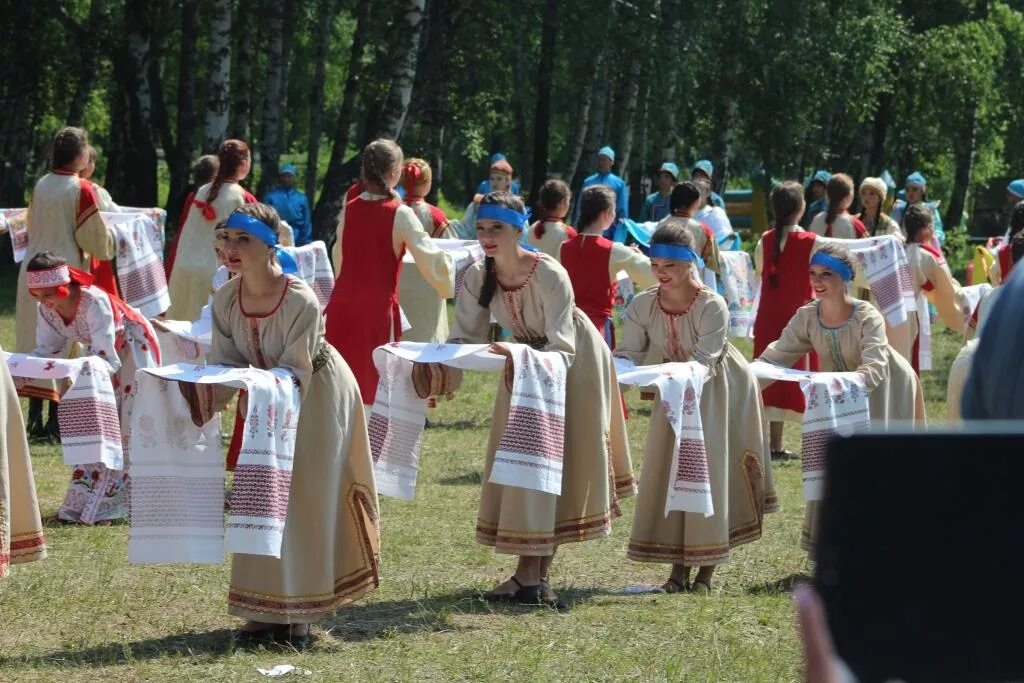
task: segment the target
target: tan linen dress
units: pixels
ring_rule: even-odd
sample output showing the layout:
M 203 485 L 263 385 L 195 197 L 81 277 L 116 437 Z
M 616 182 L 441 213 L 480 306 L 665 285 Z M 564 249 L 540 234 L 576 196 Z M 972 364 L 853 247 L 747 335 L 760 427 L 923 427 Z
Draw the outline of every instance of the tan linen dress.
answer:
M 547 220 L 543 222 L 544 232 L 539 239 L 535 232 L 535 224 L 526 230 L 524 242 L 555 259 L 560 260 L 560 255 L 561 246 L 570 236 L 567 230 L 568 226 L 561 221 L 553 220 Z
M 499 287 L 487 309 L 477 303 L 485 276 L 485 261 L 470 266 L 456 304 L 456 317 L 450 343 L 487 343 L 492 315 L 502 327 L 512 332 L 516 342 L 528 343 L 540 350 L 563 353 L 568 359 L 562 493 L 558 496 L 489 482 L 494 456 L 507 424 L 511 396 L 503 378 L 499 380 L 487 450 L 476 533 L 478 543 L 494 547 L 496 552 L 532 556 L 551 556 L 559 545 L 608 536 L 612 517 L 621 515 L 617 499 L 632 495 L 635 487 L 619 392 L 611 353 L 588 318 L 574 304 L 571 284 L 565 270 L 548 256 L 537 251 L 534 269 L 525 284 L 511 291 Z
M 207 302 L 213 276 L 219 265 L 214 248 L 215 225 L 229 216 L 233 211 L 246 203 L 246 190 L 237 183 L 224 182 L 212 204 L 216 216 L 212 219 L 206 219 L 200 206 L 192 204 L 182 227 L 174 266 L 168 286 L 171 304 L 165 315 L 167 319 L 189 321 L 198 320 L 202 308 Z M 203 202 L 207 200 L 212 184 L 206 184 L 196 191 L 195 199 Z
M 449 335 L 446 301 L 424 277 L 417 268 L 403 263 L 399 283 L 399 302 L 411 328 L 402 332 L 402 341 L 432 343 L 443 343 Z M 452 239 L 457 236 L 446 220 L 441 226 L 436 226 L 428 204 L 422 201 L 407 203 L 414 212 L 428 235 L 435 239 Z
M 333 614 L 337 608 L 368 593 L 379 584 L 379 509 L 362 403 L 356 381 L 344 359 L 323 339 L 324 325 L 319 302 L 309 285 L 292 277 L 277 308 L 265 316 L 247 316 L 239 296 L 241 278 L 232 279 L 215 293 L 213 304 L 213 340 L 209 362 L 237 367 L 288 368 L 300 382 L 302 398 L 295 448 L 291 487 L 280 558 L 243 554 L 234 554 L 228 599 L 229 613 L 250 620 L 273 623 L 310 623 Z M 224 406 L 234 391 L 218 391 L 217 404 Z
M 624 313 L 624 333 L 615 354 L 639 364 L 696 361 L 708 366 L 708 378 L 703 387 L 700 408 L 715 513 L 711 517 L 678 511 L 664 514 L 673 457 L 674 433 L 662 409 L 652 408 L 637 504 L 627 555 L 637 561 L 703 566 L 727 563 L 732 548 L 761 538 L 764 514 L 778 509 L 766 436 L 759 387 L 745 359 L 727 340 L 729 314 L 725 299 L 703 287 L 685 314 L 666 314 L 659 305 L 657 286 L 638 294 Z
M 85 209 L 81 207 L 81 181 L 78 176 L 61 172 L 51 172 L 40 179 L 34 188 L 26 219 L 29 242 L 25 257 L 20 266 L 17 289 L 16 318 L 16 352 L 31 353 L 36 346 L 37 303 L 28 292 L 26 267 L 29 261 L 37 254 L 44 251 L 53 252 L 66 259 L 67 265 L 89 271 L 91 255 L 103 260 L 112 259 L 117 251 L 113 233 L 104 223 L 95 204 Z M 59 400 L 59 395 L 54 381 L 33 379 L 24 384 L 19 393 L 23 396 Z
M 0 362 L 0 412 L 5 418 L 5 431 L 0 441 L 0 578 L 7 576 L 11 564 L 26 563 L 45 558 L 47 554 L 28 446 L 20 403 L 6 362 Z
M 817 353 L 822 372 L 858 372 L 863 375 L 869 393 L 869 409 L 873 427 L 884 426 L 894 421 L 926 421 L 923 391 L 918 377 L 908 362 L 887 343 L 883 318 L 876 308 L 865 302 L 855 301 L 853 313 L 846 323 L 836 328 L 825 327 L 820 321 L 818 311 L 819 302 L 812 301 L 798 309 L 778 340 L 769 345 L 761 356 L 761 360 L 789 368 L 795 359 L 812 350 Z M 818 502 L 807 502 L 804 525 L 801 535 L 801 548 L 813 552 L 817 508 Z

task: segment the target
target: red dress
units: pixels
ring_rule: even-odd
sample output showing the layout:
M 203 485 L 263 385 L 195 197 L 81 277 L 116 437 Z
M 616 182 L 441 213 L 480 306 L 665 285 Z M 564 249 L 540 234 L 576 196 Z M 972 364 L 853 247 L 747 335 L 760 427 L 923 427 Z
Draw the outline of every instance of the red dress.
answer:
M 112 262 L 108 260 L 101 260 L 92 255 L 88 267 L 93 279 L 93 284 L 115 297 L 120 297 L 116 276 L 114 272 Z M 79 184 L 80 189 L 78 206 L 76 214 L 76 229 L 85 223 L 85 221 L 95 213 L 99 211 L 98 198 L 92 183 L 84 179 L 80 179 Z M 64 175 L 71 175 L 66 173 L 60 173 Z
M 569 274 L 573 288 L 576 305 L 587 315 L 613 350 L 615 346 L 614 329 L 609 325 L 617 284 L 610 275 L 610 264 L 613 242 L 601 236 L 576 235 L 561 244 L 560 259 L 563 266 Z
M 789 232 L 785 247 L 776 263 L 775 258 L 775 247 L 776 231 L 772 229 L 765 233 L 762 239 L 763 259 L 760 300 L 754 326 L 754 357 L 758 358 L 767 346 L 781 337 L 782 332 L 798 309 L 813 297 L 808 272 L 809 261 L 816 236 L 813 232 Z M 799 385 L 792 382 L 777 382 L 762 391 L 763 405 L 802 413 L 805 409 L 805 400 Z M 818 371 L 819 367 L 816 355 L 812 354 L 795 364 L 793 368 Z M 778 287 L 773 287 L 770 283 L 771 274 L 777 275 Z
M 357 197 L 345 207 L 345 228 L 342 234 L 342 267 L 326 310 L 326 338 L 341 354 L 352 370 L 358 382 L 364 405 L 373 404 L 378 382 L 378 376 L 371 353 L 378 346 L 401 338 L 401 322 L 398 299 L 398 285 L 404 246 L 396 256 L 393 245 L 393 230 L 395 214 L 402 204 L 398 198 L 369 200 Z
M 998 247 L 997 252 L 997 256 L 1000 269 L 1000 275 L 1002 284 L 1006 282 L 1013 268 L 1014 264 L 1012 257 L 1011 245 L 1007 243 Z

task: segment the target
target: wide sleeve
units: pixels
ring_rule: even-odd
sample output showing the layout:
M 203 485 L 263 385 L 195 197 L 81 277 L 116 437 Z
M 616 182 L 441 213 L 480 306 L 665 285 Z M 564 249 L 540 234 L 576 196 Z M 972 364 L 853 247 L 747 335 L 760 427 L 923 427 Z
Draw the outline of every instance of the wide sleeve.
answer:
M 696 327 L 696 343 L 691 354 L 693 359 L 706 366 L 713 367 L 715 362 L 721 357 L 727 342 L 729 315 L 728 308 L 723 298 L 717 295 L 712 294 L 707 300 L 701 311 Z
M 614 356 L 628 359 L 636 365 L 642 365 L 647 355 L 650 343 L 647 327 L 647 322 L 641 308 L 648 304 L 648 298 L 641 295 L 634 298 L 627 307 L 622 318 L 623 328 L 621 338 L 616 340 L 616 347 L 613 353 Z
M 718 244 L 714 234 L 709 227 L 702 223 L 701 227 L 705 235 L 705 244 L 702 250 L 702 258 L 705 262 L 706 267 L 717 275 L 721 274 L 720 266 L 721 258 Z
M 964 316 L 961 310 L 961 289 L 959 284 L 951 275 L 944 263 L 940 263 L 931 253 L 922 250 L 920 263 L 926 282 L 924 289 L 925 295 L 935 306 L 941 320 L 947 327 L 956 332 L 963 333 L 965 324 Z
M 79 196 L 76 220 L 75 241 L 81 250 L 101 260 L 110 260 L 116 255 L 116 244 L 113 231 L 105 224 L 99 212 L 98 198 L 91 184 L 87 181 L 81 181 L 79 188 Z
M 571 366 L 574 358 L 576 338 L 574 316 L 575 307 L 572 286 L 567 274 L 559 268 L 561 276 L 555 279 L 547 289 L 542 301 L 544 320 L 545 335 L 548 341 L 543 350 L 562 353 L 566 358 L 567 365 Z
M 335 242 L 332 248 L 332 258 L 334 269 L 335 280 L 340 275 L 343 255 L 342 250 L 342 238 L 345 225 L 346 205 L 340 212 L 338 224 L 336 230 L 336 237 Z
M 484 343 L 488 340 L 490 328 L 490 310 L 479 305 L 478 300 L 483 281 L 483 269 L 473 265 L 466 274 L 463 286 L 456 298 L 454 324 L 448 339 L 448 343 Z
M 90 300 L 88 307 L 85 311 L 86 321 L 90 336 L 90 342 L 85 354 L 98 356 L 109 364 L 113 371 L 120 370 L 121 362 L 116 349 L 116 329 L 114 315 L 109 300 L 104 294 Z
M 68 339 L 62 335 L 54 325 L 43 313 L 42 307 L 37 304 L 36 346 L 32 355 L 47 357 L 59 357 L 63 355 L 68 343 Z
M 779 339 L 771 343 L 762 353 L 759 359 L 782 367 L 791 367 L 808 353 L 814 350 L 813 344 L 807 331 L 805 316 L 805 309 L 798 309 L 783 331 Z
M 883 318 L 874 308 L 864 304 L 858 304 L 858 308 L 863 306 L 869 308 L 862 317 L 859 342 L 861 350 L 861 362 L 855 370 L 863 376 L 868 391 L 872 390 L 888 378 L 888 345 Z
M 616 188 L 617 203 L 618 218 L 628 218 L 628 192 L 625 182 L 620 178 Z
M 313 361 L 323 340 L 324 324 L 319 305 L 314 296 L 305 297 L 289 292 L 284 309 L 279 313 L 292 319 L 285 334 L 284 350 L 278 360 L 277 365 L 290 371 L 299 383 L 300 391 L 303 397 L 309 385 L 313 371 Z
M 437 292 L 441 298 L 451 298 L 454 294 L 454 262 L 451 254 L 440 249 L 427 234 L 415 213 L 408 207 L 403 205 L 397 209 L 394 220 L 394 230 L 395 240 L 404 245 L 411 253 L 418 271 L 423 277 Z
M 223 365 L 239 368 L 249 367 L 250 363 L 238 349 L 233 338 L 233 330 L 230 323 L 230 308 L 237 299 L 237 286 L 232 296 L 224 296 L 224 290 L 214 297 L 212 305 L 212 344 L 208 357 L 210 365 Z M 237 390 L 226 386 L 194 385 L 199 395 L 203 418 L 208 420 L 210 416 L 226 407 Z
M 652 273 L 649 258 L 637 249 L 629 247 L 619 243 L 613 243 L 609 270 L 613 280 L 619 270 L 625 270 L 633 281 L 637 290 L 642 290 L 654 285 L 656 281 Z

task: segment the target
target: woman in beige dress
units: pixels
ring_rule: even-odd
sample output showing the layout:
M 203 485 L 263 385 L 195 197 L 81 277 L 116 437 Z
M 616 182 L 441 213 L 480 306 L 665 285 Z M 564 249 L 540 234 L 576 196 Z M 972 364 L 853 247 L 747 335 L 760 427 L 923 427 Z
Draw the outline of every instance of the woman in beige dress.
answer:
M 627 554 L 632 560 L 672 564 L 672 571 L 662 589 L 671 593 L 689 590 L 710 592 L 715 566 L 728 562 L 731 548 L 761 538 L 763 515 L 777 508 L 758 384 L 745 359 L 727 339 L 729 313 L 724 299 L 700 283 L 692 236 L 684 226 L 669 221 L 655 232 L 651 241 L 651 267 L 658 283 L 635 297 L 625 313 L 623 339 L 614 354 L 639 364 L 696 361 L 708 367 L 708 376 L 701 394 L 700 406 L 714 514 L 710 517 L 678 510 L 665 514 L 675 442 L 673 430 L 663 410 L 652 410 L 638 500 Z M 693 583 L 688 583 L 692 566 L 700 567 Z
M 295 444 L 293 471 L 280 558 L 247 554 L 234 554 L 228 597 L 229 613 L 247 620 L 239 635 L 243 641 L 277 640 L 301 649 L 310 643 L 309 624 L 330 616 L 341 606 L 363 596 L 378 586 L 379 552 L 378 505 L 369 443 L 358 386 L 344 359 L 324 340 L 324 320 L 314 291 L 301 279 L 282 273 L 275 259 L 274 244 L 280 220 L 273 208 L 260 204 L 250 204 L 237 209 L 217 235 L 234 278 L 218 290 L 213 299 L 213 338 L 209 362 L 236 367 L 285 368 L 293 372 L 301 392 L 301 408 Z M 200 425 L 230 400 L 235 390 L 195 391 L 196 385 L 182 383 L 181 387 L 195 414 L 193 419 Z
M 777 341 L 770 344 L 760 356 L 761 360 L 784 367 L 791 367 L 794 361 L 811 351 L 817 354 L 822 372 L 856 372 L 861 375 L 869 392 L 869 407 L 872 426 L 883 427 L 893 421 L 925 421 L 925 414 L 922 387 L 910 364 L 887 343 L 883 318 L 873 305 L 849 297 L 846 284 L 853 278 L 854 262 L 851 252 L 841 245 L 830 243 L 822 246 L 811 259 L 809 269 L 812 288 L 817 299 L 799 308 Z M 800 547 L 813 553 L 817 502 L 807 502 Z
M 885 180 L 875 177 L 867 177 L 860 183 L 859 196 L 863 209 L 859 217 L 865 227 L 869 236 L 894 235 L 905 241 L 905 236 L 899 224 L 884 211 L 884 205 L 888 190 Z
M 181 227 L 173 270 L 168 284 L 171 304 L 165 315 L 168 319 L 190 321 L 198 319 L 202 308 L 207 302 L 212 278 L 219 265 L 212 247 L 216 225 L 240 206 L 257 201 L 255 197 L 241 186 L 240 182 L 248 176 L 252 162 L 249 147 L 242 140 L 226 140 L 218 149 L 219 164 L 217 174 L 213 181 L 197 190 Z
M 561 496 L 489 482 L 497 446 L 506 428 L 511 396 L 505 381 L 499 381 L 488 443 L 476 534 L 478 542 L 519 558 L 514 575 L 485 595 L 486 600 L 561 605 L 548 580 L 552 559 L 559 545 L 608 536 L 612 517 L 620 514 L 618 499 L 633 494 L 634 484 L 620 396 L 610 351 L 586 316 L 575 306 L 568 274 L 555 260 L 542 253 L 525 250 L 519 242 L 527 223 L 522 200 L 506 192 L 493 192 L 482 198 L 476 224 L 478 237 L 487 258 L 470 267 L 457 300 L 455 322 L 449 343 L 487 343 L 491 316 L 514 336 L 514 341 L 564 355 L 568 361 L 562 489 Z M 509 357 L 508 348 L 496 343 L 491 350 Z
M 411 327 L 401 333 L 402 341 L 430 343 L 443 343 L 449 333 L 446 301 L 415 267 L 402 267 L 399 282 L 399 303 Z M 410 158 L 403 163 L 401 183 L 405 190 L 405 203 L 415 214 L 427 235 L 433 239 L 454 239 L 456 234 L 445 214 L 441 209 L 427 202 L 425 198 L 430 192 L 432 184 L 432 170 L 424 159 Z

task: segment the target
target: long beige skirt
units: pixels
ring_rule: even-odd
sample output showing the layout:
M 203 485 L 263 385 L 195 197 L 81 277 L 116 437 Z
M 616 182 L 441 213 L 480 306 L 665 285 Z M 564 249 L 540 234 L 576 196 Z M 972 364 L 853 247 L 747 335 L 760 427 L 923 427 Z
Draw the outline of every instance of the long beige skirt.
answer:
M 302 404 L 296 439 L 294 467 L 280 558 L 242 554 L 234 554 L 228 600 L 230 614 L 250 620 L 278 624 L 310 623 L 332 615 L 338 607 L 361 597 L 379 586 L 379 512 L 371 455 L 361 399 L 353 373 L 333 347 L 329 362 L 313 374 Z
M 45 558 L 47 554 L 24 423 L 20 404 L 6 363 L 0 363 L 0 414 L 4 414 L 6 430 L 0 439 L 0 579 L 7 575 L 11 564 L 26 563 Z
M 700 408 L 708 459 L 714 513 L 711 517 L 678 511 L 664 514 L 673 456 L 674 434 L 663 410 L 656 405 L 652 410 L 639 491 L 627 556 L 635 561 L 701 566 L 728 563 L 731 548 L 760 539 L 764 514 L 778 509 L 758 384 L 749 367 L 737 350 L 730 345 L 724 357 L 714 369 L 715 375 L 704 384 Z
M 502 377 L 499 382 L 487 452 L 476 532 L 477 541 L 502 553 L 531 556 L 550 556 L 562 544 L 601 538 L 609 535 L 612 517 L 622 515 L 617 501 L 634 493 L 635 487 L 620 395 L 611 353 L 590 321 L 577 309 L 574 314 L 576 353 L 567 377 L 562 494 L 558 496 L 526 489 L 489 483 L 490 474 L 498 444 L 505 430 L 511 397 Z

